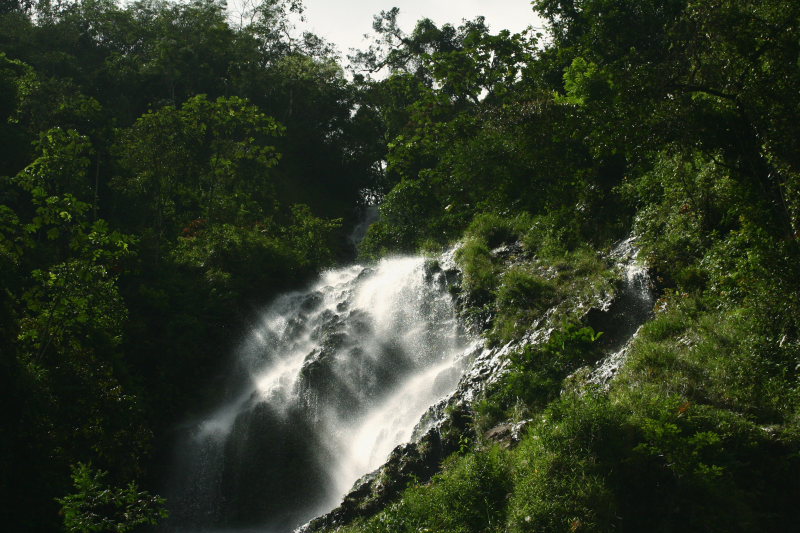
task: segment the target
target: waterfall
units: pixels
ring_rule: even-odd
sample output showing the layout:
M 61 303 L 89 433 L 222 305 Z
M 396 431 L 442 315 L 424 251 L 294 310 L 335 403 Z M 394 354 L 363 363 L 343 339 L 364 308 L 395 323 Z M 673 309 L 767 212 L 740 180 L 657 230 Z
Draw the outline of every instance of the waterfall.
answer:
M 589 318 L 597 330 L 609 333 L 604 340 L 608 353 L 588 375 L 586 381 L 607 390 L 610 383 L 626 360 L 628 351 L 642 326 L 653 317 L 653 309 L 655 297 L 652 281 L 645 265 L 638 260 L 639 250 L 635 245 L 637 238 L 631 237 L 616 245 L 611 255 L 623 271 L 622 285 L 618 295 L 600 317 Z
M 266 309 L 237 352 L 231 395 L 214 411 L 193 425 L 179 447 L 175 477 L 168 495 L 174 511 L 168 527 L 171 531 L 242 531 L 249 527 L 262 531 L 287 531 L 336 506 L 357 479 L 381 465 L 395 446 L 410 439 L 415 425 L 430 406 L 454 390 L 466 363 L 462 354 L 469 343 L 456 319 L 445 273 L 427 270 L 423 257 L 387 258 L 372 267 L 354 266 L 325 272 L 309 290 L 285 294 Z

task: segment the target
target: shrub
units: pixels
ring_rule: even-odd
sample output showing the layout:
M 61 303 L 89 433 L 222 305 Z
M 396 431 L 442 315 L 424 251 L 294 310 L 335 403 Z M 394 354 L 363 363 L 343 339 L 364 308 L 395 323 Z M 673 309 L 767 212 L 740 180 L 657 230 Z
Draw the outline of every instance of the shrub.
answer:
M 635 387 L 649 382 L 665 393 L 685 396 L 689 401 L 708 403 L 750 416 L 766 424 L 786 423 L 797 416 L 800 351 L 796 346 L 789 342 L 782 344 L 763 329 L 762 318 L 755 310 L 743 308 L 724 309 L 715 304 L 711 309 L 706 298 L 674 294 L 665 299 L 666 309 L 644 327 L 630 352 L 628 363 L 621 373 L 619 387 Z
M 525 249 L 530 253 L 546 259 L 557 259 L 583 242 L 580 236 L 579 226 L 574 212 L 569 209 L 554 210 L 531 218 L 529 227 L 522 237 L 522 242 Z
M 509 503 L 509 531 L 753 531 L 780 531 L 797 518 L 792 502 L 800 493 L 800 482 L 797 475 L 800 462 L 794 452 L 798 441 L 780 442 L 746 419 L 727 410 L 691 403 L 676 395 L 664 395 L 649 387 L 632 394 L 610 397 L 590 392 L 579 395 L 569 394 L 553 402 L 532 427 L 514 455 L 514 491 Z
M 589 395 L 583 397 L 569 396 L 554 403 L 531 429 L 515 453 L 514 491 L 509 504 L 508 532 L 546 531 L 550 532 L 609 531 L 615 529 L 618 511 L 613 491 L 607 478 L 606 461 L 616 455 L 625 436 L 624 427 L 624 413 L 601 396 Z
M 168 517 L 168 513 L 164 507 L 165 500 L 158 496 L 154 496 L 145 491 L 140 491 L 133 482 L 123 488 L 109 486 L 106 481 L 107 472 L 94 470 L 88 465 L 80 463 L 72 468 L 72 478 L 76 492 L 59 499 L 66 530 L 71 533 L 123 533 L 132 531 L 141 526 L 157 524 L 161 519 Z
M 492 249 L 504 244 L 509 244 L 519 240 L 532 224 L 532 218 L 526 213 L 520 213 L 513 217 L 494 213 L 482 213 L 475 216 L 465 233 L 466 236 L 485 241 L 488 247 Z
M 523 333 L 530 328 L 531 324 L 548 306 L 552 304 L 555 297 L 555 290 L 552 283 L 533 273 L 527 268 L 523 266 L 515 266 L 508 269 L 502 277 L 502 282 L 497 291 L 496 305 L 497 315 L 490 337 L 496 341 L 507 341 Z
M 412 486 L 404 492 L 401 500 L 370 520 L 344 530 L 353 532 L 408 533 L 423 531 L 460 533 L 498 531 L 505 522 L 506 501 L 511 488 L 511 483 L 507 461 L 507 453 L 495 447 L 485 450 L 472 452 L 463 457 L 453 456 L 445 462 L 442 472 L 434 477 L 430 484 Z
M 462 268 L 463 274 L 463 287 L 473 303 L 478 305 L 490 302 L 493 298 L 493 293 L 496 289 L 499 281 L 499 270 L 493 262 L 489 248 L 483 240 L 477 239 L 468 239 L 457 253 L 456 258 Z
M 573 323 L 568 323 L 553 332 L 547 342 L 541 345 L 529 345 L 509 355 L 510 363 L 508 372 L 491 387 L 490 392 L 492 401 L 507 414 L 520 402 L 530 411 L 539 411 L 559 396 L 564 378 L 581 366 L 596 359 L 598 355 L 598 346 L 595 341 L 602 335 L 589 327 L 582 327 Z

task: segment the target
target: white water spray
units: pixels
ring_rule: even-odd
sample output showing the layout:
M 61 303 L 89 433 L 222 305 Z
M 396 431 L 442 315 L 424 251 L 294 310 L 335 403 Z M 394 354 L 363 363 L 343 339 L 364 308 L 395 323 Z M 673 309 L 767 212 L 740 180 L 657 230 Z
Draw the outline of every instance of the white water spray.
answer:
M 380 466 L 395 446 L 410 439 L 415 425 L 430 406 L 454 389 L 466 363 L 460 359 L 467 343 L 459 329 L 443 273 L 426 273 L 424 258 L 404 257 L 384 260 L 373 267 L 355 266 L 326 272 L 310 290 L 282 296 L 266 310 L 260 323 L 238 352 L 236 374 L 241 377 L 232 397 L 197 425 L 182 449 L 173 494 L 176 507 L 173 529 L 190 531 L 259 526 L 275 531 L 286 531 L 335 506 L 358 478 Z

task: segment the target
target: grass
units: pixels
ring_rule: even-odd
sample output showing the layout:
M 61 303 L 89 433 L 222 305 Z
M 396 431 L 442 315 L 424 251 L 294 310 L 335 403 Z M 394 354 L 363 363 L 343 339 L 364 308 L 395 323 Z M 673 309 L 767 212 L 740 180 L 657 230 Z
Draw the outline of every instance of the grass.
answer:
M 645 388 L 630 396 L 616 397 L 594 393 L 565 395 L 549 404 L 536 418 L 518 447 L 507 450 L 491 445 L 449 458 L 443 469 L 430 483 L 410 486 L 400 500 L 376 516 L 340 530 L 346 532 L 477 532 L 736 531 L 788 531 L 797 520 L 795 500 L 800 492 L 796 440 L 777 439 L 743 416 L 710 406 L 687 404 L 686 399 Z
M 547 308 L 554 304 L 557 296 L 555 284 L 538 274 L 528 265 L 517 265 L 509 268 L 502 276 L 502 283 L 495 292 L 496 296 L 494 304 L 496 314 L 493 328 L 490 334 L 490 338 L 499 342 L 506 342 L 524 333 Z
M 437 532 L 461 532 L 494 531 L 505 522 L 506 498 L 511 486 L 508 456 L 496 446 L 461 456 L 454 456 L 447 460 L 441 472 L 434 477 L 430 484 L 413 486 L 407 489 L 400 501 L 392 505 L 372 519 L 340 530 L 341 532 L 408 533 L 424 531 Z
M 663 269 L 674 263 L 678 286 L 662 295 L 655 318 L 644 326 L 628 352 L 627 360 L 607 392 L 564 382 L 569 375 L 602 357 L 594 331 L 580 325 L 580 310 L 614 289 L 616 274 L 607 260 L 587 246 L 569 246 L 569 232 L 538 218 L 510 219 L 487 215 L 475 219 L 457 259 L 464 271 L 462 294 L 468 312 L 477 309 L 492 317 L 486 338 L 497 344 L 520 338 L 549 308 L 548 323 L 556 327 L 547 342 L 510 353 L 509 371 L 473 404 L 473 429 L 478 438 L 444 463 L 442 472 L 426 484 L 413 483 L 397 502 L 377 515 L 340 530 L 347 532 L 576 532 L 639 531 L 780 532 L 794 530 L 800 519 L 800 347 L 796 340 L 796 297 L 782 294 L 751 264 L 728 266 L 712 256 L 704 264 L 664 260 Z M 485 436 L 490 428 L 508 421 L 529 420 L 527 432 L 515 448 L 500 448 Z M 501 255 L 491 251 L 499 246 L 519 243 Z M 738 262 L 762 260 L 752 254 L 742 255 Z
M 554 321 L 574 321 L 580 312 L 614 290 L 616 275 L 609 261 L 586 245 L 569 249 L 566 245 L 558 244 L 557 237 L 550 234 L 544 235 L 544 223 L 525 215 L 509 218 L 491 214 L 484 214 L 475 218 L 466 233 L 466 238 L 455 256 L 464 274 L 461 291 L 465 316 L 490 317 L 491 326 L 486 334 L 489 344 L 502 344 L 526 334 L 548 308 L 555 308 Z M 503 253 L 492 253 L 499 246 L 522 242 L 522 248 L 509 248 Z M 533 239 L 536 235 L 545 240 L 536 244 Z
M 772 339 L 761 330 L 761 318 L 750 309 L 721 307 L 700 297 L 677 294 L 669 298 L 663 311 L 652 321 L 645 325 L 630 355 L 628 363 L 620 376 L 617 389 L 629 390 L 650 382 L 665 394 L 678 394 L 693 402 L 701 402 L 743 414 L 762 424 L 796 424 L 800 402 L 800 388 L 797 383 L 800 372 L 800 353 L 796 346 L 787 343 L 781 346 L 779 339 Z
M 489 248 L 493 249 L 505 244 L 511 244 L 519 240 L 524 233 L 533 225 L 533 219 L 525 212 L 512 217 L 502 215 L 494 213 L 481 213 L 475 217 L 465 232 L 465 236 L 469 239 L 475 239 L 486 243 Z
M 426 484 L 413 484 L 394 505 L 372 518 L 342 529 L 348 533 L 388 531 L 485 532 L 636 532 L 709 531 L 713 532 L 790 531 L 800 520 L 796 504 L 800 495 L 800 432 L 798 428 L 798 354 L 795 345 L 770 338 L 762 329 L 764 321 L 748 309 L 722 306 L 718 301 L 684 293 L 668 293 L 660 303 L 656 318 L 644 326 L 629 353 L 628 362 L 607 392 L 586 388 L 564 392 L 564 378 L 573 369 L 596 358 L 594 332 L 576 325 L 561 327 L 544 346 L 524 348 L 511 356 L 511 372 L 475 406 L 474 428 L 479 436 L 498 422 L 511 418 L 532 420 L 526 434 L 515 448 L 503 449 L 483 438 L 446 461 L 442 472 Z

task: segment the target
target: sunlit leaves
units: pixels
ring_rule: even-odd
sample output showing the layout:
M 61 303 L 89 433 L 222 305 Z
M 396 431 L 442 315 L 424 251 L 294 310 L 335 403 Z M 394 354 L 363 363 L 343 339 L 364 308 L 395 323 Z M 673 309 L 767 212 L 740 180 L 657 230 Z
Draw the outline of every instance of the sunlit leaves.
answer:
M 588 101 L 607 103 L 602 101 L 608 98 L 611 93 L 610 81 L 605 73 L 595 63 L 587 62 L 582 56 L 574 59 L 570 67 L 565 70 L 564 77 L 564 87 L 567 94 L 566 102 L 584 105 Z
M 126 317 L 126 310 L 115 285 L 114 280 L 102 266 L 90 264 L 76 260 L 52 266 L 47 271 L 37 270 L 32 273 L 36 284 L 24 295 L 27 311 L 22 321 L 19 338 L 33 362 L 38 363 L 48 352 L 67 355 L 74 350 L 94 350 L 94 343 L 117 345 L 121 340 L 122 324 Z
M 270 284 L 284 284 L 295 276 L 302 276 L 330 264 L 334 257 L 335 244 L 333 240 L 334 233 L 340 226 L 341 220 L 327 220 L 315 217 L 306 205 L 294 205 L 290 222 L 284 225 L 277 224 L 268 218 L 249 225 L 238 225 L 226 223 L 211 225 L 201 218 L 190 225 L 178 241 L 171 255 L 176 263 L 193 269 L 202 273 L 205 280 L 219 298 L 271 290 Z
M 65 130 L 58 127 L 41 133 L 37 146 L 39 157 L 15 177 L 15 183 L 32 194 L 35 204 L 47 203 L 48 198 L 61 195 L 68 196 L 77 195 L 86 200 L 90 193 L 86 177 L 92 149 L 89 140 L 74 130 Z M 74 206 L 80 212 L 84 207 Z
M 86 178 L 91 146 L 87 138 L 74 131 L 56 128 L 43 133 L 37 145 L 39 156 L 10 182 L 29 193 L 34 215 L 20 226 L 27 246 L 34 247 L 32 240 L 41 234 L 47 241 L 53 241 L 62 259 L 71 253 L 74 257 L 94 263 L 113 264 L 130 252 L 129 246 L 133 239 L 109 228 L 108 223 L 101 219 L 90 221 L 89 216 L 92 205 L 85 200 L 91 193 Z
M 169 515 L 164 506 L 165 500 L 146 491 L 140 491 L 137 485 L 133 483 L 121 487 L 113 486 L 106 480 L 108 473 L 101 470 L 94 470 L 90 464 L 79 463 L 72 467 L 72 478 L 75 492 L 58 499 L 64 519 L 64 526 L 69 533 L 126 533 L 145 525 L 153 525 Z

